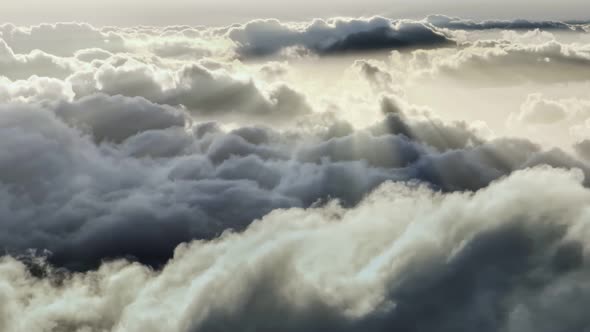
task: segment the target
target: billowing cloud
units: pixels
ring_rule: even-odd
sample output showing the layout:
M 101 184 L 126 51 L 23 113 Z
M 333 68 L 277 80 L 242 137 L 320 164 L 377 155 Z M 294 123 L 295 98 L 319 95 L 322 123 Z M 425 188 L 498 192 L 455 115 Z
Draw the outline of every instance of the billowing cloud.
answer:
M 439 194 L 424 188 L 391 183 L 383 186 L 354 209 L 347 210 L 334 203 L 321 208 L 278 210 L 258 221 L 243 233 L 226 233 L 215 241 L 198 241 L 177 247 L 174 258 L 159 272 L 138 264 L 121 261 L 103 264 L 98 270 L 77 274 L 44 268 L 40 259 L 28 260 L 44 278 L 31 276 L 23 264 L 7 256 L 0 263 L 3 299 L 0 314 L 3 329 L 13 331 L 37 330 L 106 331 L 215 331 L 222 330 L 351 331 L 428 330 L 449 331 L 477 329 L 483 331 L 553 331 L 557 329 L 584 329 L 589 323 L 583 304 L 590 300 L 587 288 L 588 267 L 586 253 L 588 230 L 586 224 L 590 191 L 582 186 L 580 173 L 541 168 L 519 172 L 476 193 Z
M 44 100 L 70 100 L 74 98 L 74 94 L 71 87 L 68 83 L 58 79 L 46 77 L 31 76 L 26 80 L 20 80 L 12 81 L 4 77 L 0 77 L 0 102 L 4 103 L 9 102 L 21 101 L 22 102 L 36 102 Z
M 581 156 L 587 160 L 590 160 L 590 140 L 586 139 L 575 144 L 574 147 L 575 151 Z
M 121 96 L 108 97 L 104 95 L 93 95 L 71 103 L 62 101 L 52 106 L 56 115 L 66 122 L 82 129 L 87 129 L 98 142 L 104 141 L 121 142 L 128 138 L 144 131 L 177 127 L 184 128 L 187 118 L 183 112 L 173 108 L 154 104 L 140 97 L 129 98 Z M 126 124 L 117 126 L 116 124 Z
M 140 96 L 156 103 L 185 107 L 190 113 L 203 117 L 229 117 L 241 119 L 263 117 L 271 121 L 287 119 L 310 112 L 311 108 L 304 96 L 287 85 L 279 83 L 272 86 L 266 91 L 258 87 L 252 79 L 236 78 L 223 69 L 210 70 L 199 64 L 186 65 L 177 70 L 168 70 L 123 57 L 110 59 L 95 69 L 75 74 L 69 80 L 73 86 L 74 92 L 79 96 L 89 95 L 98 92 L 113 95 L 120 94 L 133 97 Z
M 2 204 L 0 212 L 5 221 L 0 244 L 10 252 L 33 248 L 51 250 L 51 262 L 77 269 L 94 266 L 103 259 L 128 256 L 153 265 L 163 264 L 177 244 L 196 238 L 213 238 L 226 229 L 243 229 L 254 220 L 277 208 L 304 207 L 335 197 L 347 206 L 354 206 L 369 192 L 385 181 L 422 182 L 443 191 L 477 190 L 515 170 L 541 164 L 581 168 L 588 174 L 587 165 L 559 151 L 547 151 L 527 141 L 501 139 L 487 142 L 479 138 L 473 130 L 461 123 L 446 123 L 423 114 L 414 115 L 394 100 L 384 99 L 382 105 L 386 116 L 383 122 L 364 130 L 350 131 L 334 137 L 294 131 L 279 132 L 262 127 L 245 127 L 228 131 L 213 123 L 191 125 L 183 112 L 136 97 L 94 95 L 76 101 L 45 102 L 38 104 L 5 104 L 0 111 L 0 175 Z

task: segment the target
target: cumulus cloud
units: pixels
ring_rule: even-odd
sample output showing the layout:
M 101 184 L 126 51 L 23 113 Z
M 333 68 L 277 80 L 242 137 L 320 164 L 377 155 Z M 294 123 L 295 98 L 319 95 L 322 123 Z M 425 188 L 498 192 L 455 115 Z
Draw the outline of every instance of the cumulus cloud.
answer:
M 564 120 L 567 116 L 567 111 L 562 104 L 554 101 L 542 99 L 540 94 L 534 94 L 529 96 L 521 108 L 521 110 L 517 116 L 516 120 L 521 122 L 533 124 L 550 124 Z
M 183 112 L 173 108 L 154 104 L 140 97 L 129 98 L 120 96 L 109 97 L 105 95 L 94 95 L 71 102 L 60 102 L 52 106 L 56 115 L 66 122 L 82 129 L 87 129 L 97 142 L 106 141 L 121 142 L 128 138 L 144 131 L 177 127 L 184 128 L 188 118 Z M 125 125 L 116 126 L 117 123 Z
M 432 15 L 422 20 L 394 20 L 378 16 L 366 19 L 335 18 L 326 20 L 319 19 L 309 22 L 287 23 L 274 19 L 252 21 L 240 26 L 232 26 L 228 32 L 229 38 L 237 43 L 237 53 L 244 57 L 272 55 L 289 48 L 302 47 L 319 54 L 338 54 L 352 52 L 405 49 L 429 49 L 455 45 L 456 33 L 445 34 L 445 29 L 452 30 L 483 31 L 488 30 L 511 31 L 529 30 L 558 31 L 586 33 L 583 22 L 571 23 L 555 21 L 497 20 L 475 21 L 441 15 Z
M 305 96 L 283 83 L 277 83 L 264 90 L 257 85 L 251 78 L 236 78 L 222 68 L 211 70 L 200 64 L 186 65 L 177 70 L 158 67 L 125 57 L 116 57 L 102 63 L 98 68 L 74 74 L 69 79 L 77 96 L 90 95 L 99 92 L 111 95 L 140 96 L 156 103 L 185 107 L 190 113 L 206 118 L 210 117 L 217 118 L 227 117 L 236 119 L 261 118 L 278 121 L 287 119 L 311 112 L 311 107 L 306 100 Z
M 293 24 L 283 23 L 275 19 L 252 21 L 242 26 L 231 28 L 228 36 L 238 44 L 238 51 L 243 57 L 272 55 L 285 48 L 296 46 L 302 46 L 317 53 L 324 54 L 354 52 L 414 48 L 428 48 L 454 45 L 451 40 L 431 26 L 420 22 L 404 21 L 395 22 L 389 19 L 381 17 L 375 17 L 368 19 L 349 19 L 339 18 L 328 20 L 322 20 L 318 19 L 306 24 Z
M 399 184 L 384 185 L 355 208 L 347 210 L 334 203 L 321 208 L 278 210 L 253 224 L 244 233 L 226 233 L 215 241 L 198 241 L 177 247 L 174 258 L 159 272 L 138 264 L 121 261 L 103 264 L 98 270 L 73 274 L 45 267 L 39 258 L 28 261 L 44 278 L 31 276 L 23 263 L 6 256 L 0 263 L 3 299 L 0 320 L 5 330 L 140 331 L 213 331 L 234 329 L 304 331 L 388 331 L 394 329 L 410 331 L 436 330 L 449 331 L 478 329 L 484 331 L 552 331 L 556 329 L 581 329 L 589 324 L 583 305 L 589 299 L 586 284 L 588 269 L 586 256 L 587 212 L 590 192 L 580 184 L 580 173 L 541 168 L 518 172 L 474 194 L 439 194 L 424 188 Z
M 261 75 L 268 80 L 272 81 L 280 78 L 284 76 L 288 73 L 290 69 L 288 63 L 275 61 L 271 61 L 262 65 L 259 69 Z
M 542 44 L 526 44 L 514 43 L 504 40 L 491 40 L 487 41 L 478 41 L 453 54 L 417 53 L 414 61 L 415 67 L 428 70 L 464 81 L 475 82 L 485 85 L 499 86 L 510 84 L 532 82 L 555 83 L 564 82 L 587 81 L 590 76 L 590 54 L 587 45 L 571 44 L 563 44 L 553 40 Z
M 0 102 L 14 102 L 18 101 L 25 102 L 36 102 L 44 100 L 70 100 L 74 98 L 74 94 L 71 87 L 68 83 L 58 79 L 46 77 L 32 76 L 25 80 L 20 80 L 12 81 L 4 77 L 0 77 Z

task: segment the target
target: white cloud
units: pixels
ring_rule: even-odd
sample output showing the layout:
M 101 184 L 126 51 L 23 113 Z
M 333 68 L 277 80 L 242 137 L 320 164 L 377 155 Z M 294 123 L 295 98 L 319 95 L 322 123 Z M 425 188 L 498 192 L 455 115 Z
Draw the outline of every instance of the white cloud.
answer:
M 540 44 L 523 44 L 515 43 L 505 40 L 483 40 L 474 43 L 456 52 L 437 52 L 429 53 L 419 51 L 414 55 L 413 68 L 436 74 L 444 75 L 465 82 L 481 84 L 487 86 L 499 86 L 529 82 L 554 83 L 564 82 L 587 81 L 590 74 L 590 50 L 587 45 L 569 44 L 562 44 L 556 41 L 551 41 Z
M 72 60 L 58 57 L 36 50 L 26 54 L 17 54 L 0 38 L 0 70 L 2 75 L 12 79 L 26 79 L 32 76 L 43 76 L 60 78 L 64 78 L 75 71 L 79 64 Z
M 310 112 L 311 108 L 303 95 L 284 84 L 271 85 L 268 90 L 261 90 L 252 79 L 235 77 L 223 69 L 210 70 L 199 64 L 187 65 L 177 70 L 168 70 L 126 58 L 117 58 L 106 62 L 94 70 L 78 73 L 69 78 L 78 97 L 98 92 L 114 95 L 119 94 L 127 96 L 140 96 L 157 103 L 186 107 L 193 114 L 202 118 L 221 117 L 225 116 L 245 120 L 249 118 L 264 118 L 269 121 L 287 119 Z

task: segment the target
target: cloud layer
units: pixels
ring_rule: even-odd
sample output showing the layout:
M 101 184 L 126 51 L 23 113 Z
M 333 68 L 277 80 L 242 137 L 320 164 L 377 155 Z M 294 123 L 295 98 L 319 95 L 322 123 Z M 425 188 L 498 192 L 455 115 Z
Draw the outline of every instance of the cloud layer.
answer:
M 244 233 L 226 233 L 219 239 L 209 242 L 198 241 L 178 247 L 174 257 L 163 270 L 156 272 L 140 265 L 121 261 L 105 264 L 98 270 L 82 274 L 71 274 L 43 268 L 43 261 L 32 261 L 43 274 L 43 279 L 29 275 L 23 263 L 5 257 L 0 264 L 3 298 L 0 322 L 5 330 L 138 331 L 213 331 L 231 329 L 305 331 L 384 331 L 394 329 L 410 331 L 438 330 L 449 331 L 479 329 L 483 331 L 552 331 L 556 328 L 583 329 L 589 322 L 582 306 L 587 301 L 586 222 L 590 192 L 580 184 L 582 174 L 541 168 L 518 172 L 476 193 L 439 194 L 424 188 L 391 183 L 384 185 L 351 211 L 332 203 L 322 208 L 277 210 L 254 224 Z
M 586 22 L 475 21 L 436 15 L 419 20 L 395 20 L 383 17 L 318 19 L 304 23 L 262 19 L 224 27 L 184 26 L 154 27 L 95 27 L 82 23 L 43 24 L 29 27 L 0 25 L 0 247 L 6 252 L 0 259 L 0 330 L 13 332 L 198 331 L 549 331 L 581 331 L 590 325 L 584 310 L 588 295 L 587 230 L 590 175 L 590 95 L 590 42 Z M 432 96 L 452 101 L 458 112 L 440 114 Z M 498 125 L 473 120 L 492 105 Z
M 393 99 L 383 99 L 384 120 L 365 130 L 340 131 L 331 127 L 315 133 L 292 131 L 280 132 L 259 126 L 242 127 L 228 131 L 215 122 L 193 124 L 186 112 L 155 104 L 139 97 L 95 95 L 77 101 L 37 104 L 7 104 L 0 109 L 1 131 L 0 178 L 2 182 L 2 208 L 4 236 L 0 243 L 9 252 L 35 248 L 51 250 L 51 262 L 77 269 L 95 266 L 103 259 L 129 256 L 156 266 L 165 262 L 176 245 L 194 238 L 213 238 L 227 229 L 244 229 L 254 220 L 277 208 L 302 207 L 330 199 L 339 199 L 347 206 L 353 206 L 369 192 L 384 181 L 422 182 L 442 191 L 477 190 L 515 170 L 541 164 L 570 168 L 577 167 L 590 174 L 587 164 L 558 150 L 546 151 L 527 140 L 503 139 L 485 141 L 463 123 L 445 124 L 439 120 L 405 115 Z

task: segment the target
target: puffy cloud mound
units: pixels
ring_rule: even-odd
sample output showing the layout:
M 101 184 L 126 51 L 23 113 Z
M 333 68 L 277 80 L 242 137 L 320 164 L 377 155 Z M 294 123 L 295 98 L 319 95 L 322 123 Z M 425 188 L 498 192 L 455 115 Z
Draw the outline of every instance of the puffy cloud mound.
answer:
M 173 108 L 154 104 L 140 97 L 130 98 L 119 96 L 109 97 L 105 95 L 94 95 L 72 102 L 60 102 L 53 106 L 58 117 L 62 118 L 65 122 L 84 129 L 88 129 L 96 141 L 106 141 L 120 142 L 139 133 L 150 130 L 163 129 L 174 127 L 184 127 L 187 117 L 184 113 Z M 117 123 L 125 125 L 116 126 Z
M 32 51 L 26 54 L 16 54 L 7 44 L 4 40 L 0 39 L 0 71 L 3 76 L 13 79 L 26 79 L 32 76 L 43 76 L 60 78 L 64 78 L 71 74 L 75 71 L 75 64 L 63 58 L 57 57 L 38 50 Z
M 12 331 L 212 331 L 227 330 L 340 331 L 452 331 L 477 329 L 483 331 L 547 331 L 584 329 L 589 323 L 584 304 L 590 299 L 587 287 L 589 269 L 586 255 L 590 191 L 581 185 L 581 173 L 539 168 L 516 173 L 476 193 L 439 194 L 422 187 L 391 183 L 383 186 L 353 209 L 345 209 L 334 203 L 321 208 L 277 210 L 253 224 L 243 233 L 226 233 L 214 241 L 198 241 L 178 246 L 173 259 L 159 272 L 138 264 L 121 261 L 105 263 L 98 270 L 73 274 L 45 266 L 41 258 L 31 257 L 25 261 L 37 271 L 32 276 L 23 263 L 7 256 L 0 261 L 2 305 L 0 312 L 2 329 Z
M 153 102 L 174 106 L 183 106 L 190 112 L 203 118 L 220 119 L 225 118 L 246 120 L 263 118 L 269 121 L 283 121 L 311 112 L 311 107 L 303 95 L 284 83 L 273 84 L 267 89 L 262 89 L 251 79 L 237 78 L 224 69 L 211 70 L 200 64 L 185 65 L 176 70 L 164 69 L 129 58 L 117 56 L 106 61 L 97 68 L 79 72 L 69 79 L 77 96 L 90 95 L 99 92 L 111 95 L 123 95 L 133 97 L 143 97 Z
M 581 156 L 587 160 L 590 160 L 590 140 L 586 139 L 575 144 L 574 147 L 575 151 Z

